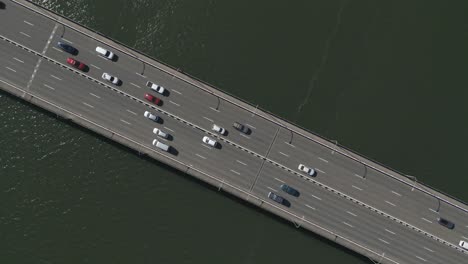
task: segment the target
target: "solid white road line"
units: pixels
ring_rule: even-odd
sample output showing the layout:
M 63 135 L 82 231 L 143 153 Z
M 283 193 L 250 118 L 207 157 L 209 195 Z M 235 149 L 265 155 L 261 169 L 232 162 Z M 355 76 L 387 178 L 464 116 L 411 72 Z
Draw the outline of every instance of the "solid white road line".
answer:
M 392 205 L 392 206 L 396 206 L 396 205 L 386 200 L 385 201 L 386 203 Z
M 129 125 L 130 125 L 132 124 L 122 119 L 120 119 L 120 121 Z
M 278 192 L 278 191 L 270 187 L 267 187 L 268 189 L 274 192 Z
M 287 157 L 288 157 L 290 156 L 282 152 L 278 152 L 281 154 Z
M 235 161 L 245 166 L 247 166 L 247 164 L 238 160 Z
M 402 195 L 394 191 L 391 191 L 392 193 L 396 195 L 401 197 Z
M 35 25 L 25 20 L 23 22 L 31 26 L 33 26 Z
M 18 32 L 21 34 L 27 37 L 31 38 L 31 36 L 23 32 Z
M 62 79 L 56 76 L 51 74 L 50 76 L 56 79 L 61 81 Z
M 60 52 L 64 52 L 63 51 L 55 47 L 52 48 Z
M 90 64 L 90 66 L 100 70 L 102 69 L 100 68 L 99 67 L 92 64 Z
M 13 59 L 21 63 L 23 63 L 25 62 L 15 57 L 13 57 Z
M 321 173 L 326 174 L 325 172 L 319 169 L 315 168 L 315 170 Z
M 432 224 L 433 222 L 425 218 L 420 218 L 423 220 L 427 222 Z
M 6 66 L 6 68 L 10 70 L 11 71 L 15 72 L 17 71 L 11 68 Z
M 98 96 L 92 93 L 88 93 L 91 95 L 95 97 L 100 99 L 101 97 Z
M 93 108 L 95 107 L 91 105 L 84 102 L 82 102 L 83 104 L 91 108 Z
M 54 90 L 56 89 L 46 84 L 44 84 L 44 86 L 52 90 Z
M 317 210 L 315 208 L 307 204 L 305 204 L 305 206 L 313 210 Z
M 352 185 L 352 187 L 360 191 L 364 190 L 354 185 Z
M 427 262 L 427 260 L 416 255 L 415 256 L 415 257 L 425 262 Z
M 127 109 L 126 111 L 134 115 L 136 115 L 138 114 L 132 111 Z
M 353 228 L 355 227 L 350 224 L 346 222 L 341 222 L 344 224 L 352 228 Z
M 240 135 L 248 139 L 250 139 L 250 137 L 245 135 L 241 133 L 240 134 Z
M 64 38 L 60 38 L 63 40 L 71 44 L 72 44 L 74 43 Z
M 285 182 L 275 177 L 274 179 L 282 183 L 286 183 Z
M 324 159 L 320 157 L 318 157 L 318 159 L 324 162 L 328 163 L 329 161 Z
M 203 117 L 203 118 L 211 122 L 215 122 L 213 120 L 208 118 L 204 116 Z
M 219 112 L 220 112 L 220 111 L 212 107 L 208 107 L 214 111 Z
M 172 91 L 181 95 L 182 93 L 174 89 L 171 89 Z
M 180 104 L 178 104 L 170 100 L 169 102 L 175 105 L 180 107 Z
M 238 175 L 240 175 L 240 173 L 236 171 L 231 169 L 230 171 Z
M 394 235 L 395 235 L 395 233 L 387 229 L 384 229 L 385 231 Z
M 169 128 L 164 126 L 164 128 L 172 132 L 175 132 L 173 130 Z
M 430 252 L 434 253 L 435 251 L 432 250 L 426 247 L 423 247 L 424 249 Z
M 247 123 L 244 125 L 251 127 L 252 129 L 256 129 L 257 128 Z
M 347 213 L 351 215 L 356 217 L 357 215 L 349 211 L 346 211 Z
M 138 88 L 142 88 L 140 86 L 135 84 L 131 82 L 129 82 L 130 84 Z
M 203 156 L 198 154 L 194 154 L 197 156 L 203 159 L 205 159 L 207 158 Z
M 377 239 L 384 243 L 389 244 L 390 244 L 390 243 L 380 238 Z
M 314 195 L 310 195 L 313 197 L 319 200 L 323 200 L 322 199 Z
M 288 142 L 284 141 L 286 142 L 283 142 L 290 146 L 294 148 L 296 148 L 296 147 Z

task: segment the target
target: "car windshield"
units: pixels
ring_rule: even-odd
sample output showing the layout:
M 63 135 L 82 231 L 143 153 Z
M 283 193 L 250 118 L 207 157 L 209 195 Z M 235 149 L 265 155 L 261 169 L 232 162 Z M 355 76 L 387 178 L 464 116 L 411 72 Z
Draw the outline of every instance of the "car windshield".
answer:
M 110 52 L 108 50 L 105 55 L 105 56 L 109 56 L 110 54 Z

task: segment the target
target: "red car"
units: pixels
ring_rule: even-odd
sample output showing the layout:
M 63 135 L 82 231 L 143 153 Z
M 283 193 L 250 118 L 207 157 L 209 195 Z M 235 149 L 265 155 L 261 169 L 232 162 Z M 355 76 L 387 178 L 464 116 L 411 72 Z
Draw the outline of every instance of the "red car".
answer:
M 78 61 L 71 58 L 68 58 L 67 61 L 67 63 L 74 67 L 79 69 L 84 71 L 87 66 L 83 63 Z
M 144 97 L 147 100 L 157 105 L 160 105 L 161 104 L 161 100 L 158 98 L 150 94 L 146 93 Z

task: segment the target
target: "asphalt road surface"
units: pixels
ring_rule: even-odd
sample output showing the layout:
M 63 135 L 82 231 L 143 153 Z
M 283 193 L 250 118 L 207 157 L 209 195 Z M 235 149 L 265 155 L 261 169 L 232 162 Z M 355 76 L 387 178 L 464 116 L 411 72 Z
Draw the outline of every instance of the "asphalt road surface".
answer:
M 22 88 L 37 97 L 45 99 L 158 151 L 151 143 L 157 136 L 151 131 L 156 127 L 172 136 L 168 139 L 158 139 L 171 147 L 173 158 L 264 199 L 264 206 L 271 211 L 287 212 L 300 218 L 292 220 L 299 224 L 301 219 L 316 224 L 382 255 L 382 262 L 397 263 L 468 263 L 468 254 L 458 246 L 460 240 L 468 240 L 468 222 L 467 213 L 459 208 L 425 193 L 421 189 L 437 194 L 434 190 L 419 185 L 415 188 L 348 157 L 345 150 L 333 150 L 279 125 L 273 120 L 239 107 L 234 104 L 168 73 L 164 68 L 145 65 L 134 56 L 145 57 L 123 47 L 112 43 L 106 44 L 10 1 L 5 1 L 6 9 L 0 11 L 0 82 L 0 86 L 10 85 Z M 119 57 L 115 62 L 97 55 L 95 50 L 98 45 L 114 52 Z M 89 70 L 85 72 L 75 69 L 65 62 L 69 56 L 88 65 Z M 80 50 L 77 56 L 70 55 L 57 47 L 58 40 L 67 43 Z M 163 96 L 148 89 L 145 84 L 148 80 L 163 86 L 169 91 Z M 290 208 L 266 198 L 270 191 L 283 196 L 290 204 Z M 162 107 L 153 106 L 142 97 L 146 92 L 163 99 Z M 104 71 L 122 80 L 121 87 L 111 84 L 100 78 Z M 237 120 L 251 129 L 251 134 L 245 135 L 234 129 L 231 124 Z M 300 195 L 296 198 L 280 190 L 280 184 L 287 184 L 298 190 Z M 438 217 L 443 217 L 455 223 L 455 228 L 450 230 L 436 223 Z M 297 170 L 300 163 L 315 169 L 317 174 L 311 177 Z M 163 123 L 156 123 L 142 116 L 146 110 L 162 117 Z M 202 138 L 206 135 L 218 141 L 220 147 L 214 148 L 203 143 Z M 210 130 L 214 123 L 228 130 L 227 135 L 221 136 Z

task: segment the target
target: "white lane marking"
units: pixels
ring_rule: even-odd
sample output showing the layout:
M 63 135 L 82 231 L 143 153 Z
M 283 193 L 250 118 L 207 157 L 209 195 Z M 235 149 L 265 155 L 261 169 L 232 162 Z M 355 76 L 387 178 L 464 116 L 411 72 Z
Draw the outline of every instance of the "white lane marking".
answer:
M 427 260 L 416 255 L 415 256 L 415 257 L 425 262 L 427 262 Z
M 364 177 L 360 175 L 356 174 L 353 175 L 362 179 L 364 179 Z
M 435 210 L 431 208 L 428 208 L 429 210 L 435 213 L 439 214 L 440 213 Z
M 181 95 L 182 93 L 174 89 L 171 89 L 172 91 Z
M 316 196 L 311 194 L 311 196 L 319 200 L 323 200 L 322 199 Z
M 305 206 L 313 210 L 317 210 L 315 208 L 307 204 L 305 204 Z
M 326 174 L 325 172 L 319 169 L 315 168 L 315 170 L 321 173 Z
M 251 127 L 252 129 L 256 129 L 257 128 L 251 125 L 246 123 L 245 125 Z
M 127 109 L 126 111 L 132 114 L 136 115 L 138 114 L 132 111 Z
M 84 102 L 82 102 L 83 104 L 91 108 L 93 108 L 95 107 L 91 105 Z
M 344 224 L 352 228 L 353 228 L 355 227 L 350 224 L 346 222 L 341 222 Z
M 423 220 L 427 222 L 432 224 L 433 222 L 425 218 L 420 218 Z
M 278 152 L 281 154 L 287 157 L 288 157 L 290 156 L 282 152 Z
M 203 143 L 201 143 L 202 146 L 211 150 L 212 148 L 208 146 Z
M 240 135 L 248 139 L 249 139 L 251 138 L 241 133 L 240 134 Z
M 356 217 L 357 215 L 349 211 L 346 211 L 347 213 L 351 215 Z
M 18 32 L 21 34 L 27 37 L 31 38 L 31 36 L 23 32 Z
M 269 189 L 274 192 L 278 192 L 278 191 L 270 187 L 266 187 Z
M 169 102 L 177 106 L 180 106 L 180 104 L 178 104 L 170 100 L 169 101 Z
M 213 120 L 208 118 L 204 116 L 203 117 L 203 118 L 211 122 L 215 122 Z
M 88 93 L 91 95 L 95 97 L 100 99 L 101 97 L 92 93 Z
M 354 185 L 352 185 L 352 187 L 360 191 L 364 190 L 363 189 L 358 187 Z
M 72 44 L 74 43 L 62 37 L 61 39 L 71 44 Z
M 290 146 L 294 148 L 296 148 L 296 147 L 288 142 L 284 141 L 286 142 L 283 142 Z
M 29 81 L 28 82 L 26 89 L 29 90 L 30 87 L 34 78 L 41 63 L 42 59 L 43 58 L 39 58 L 39 59 L 36 65 Z
M 6 68 L 10 70 L 11 71 L 15 72 L 17 71 L 11 68 L 6 66 Z
M 13 59 L 21 63 L 23 63 L 25 62 L 15 57 L 13 57 Z
M 464 236 L 462 236 L 463 239 L 468 240 L 468 238 Z
M 50 76 L 58 80 L 62 81 L 62 79 L 56 76 L 51 74 Z
M 285 182 L 275 177 L 274 179 L 282 183 L 286 183 Z
M 320 157 L 318 157 L 318 159 L 324 162 L 328 163 L 329 161 L 324 159 Z
M 203 159 L 205 159 L 207 158 L 203 156 L 198 154 L 194 154 L 197 156 Z
M 434 253 L 435 251 L 432 250 L 426 247 L 423 247 L 424 249 L 430 252 Z
M 396 195 L 401 197 L 402 195 L 394 191 L 391 191 L 392 193 Z
M 395 233 L 387 229 L 384 229 L 385 231 L 394 235 L 395 235 Z
M 120 119 L 120 121 L 129 125 L 130 125 L 132 124 L 122 119 Z
M 389 244 L 390 244 L 390 243 L 380 238 L 377 239 L 384 243 Z
M 396 205 L 386 200 L 385 201 L 386 203 L 392 205 L 392 206 L 396 206 Z
M 102 69 L 97 66 L 92 64 L 90 64 L 90 65 L 90 66 L 100 70 Z
M 130 84 L 138 88 L 140 88 L 142 87 L 131 82 L 129 82 Z
M 136 73 L 136 74 L 144 78 L 148 78 L 146 76 L 141 74 L 137 72 Z
M 23 22 L 31 26 L 33 26 L 35 25 L 25 20 Z
M 212 107 L 208 107 L 214 111 L 219 112 L 220 112 L 220 111 Z
M 172 132 L 175 132 L 173 130 L 169 128 L 164 126 L 164 128 Z
M 230 169 L 230 171 L 238 175 L 240 175 L 240 173 L 234 170 Z
M 46 84 L 44 84 L 44 86 L 52 90 L 54 90 L 56 89 Z
M 60 52 L 64 52 L 63 51 L 55 47 L 52 48 Z
M 235 161 L 245 166 L 247 166 L 247 164 L 238 160 Z

